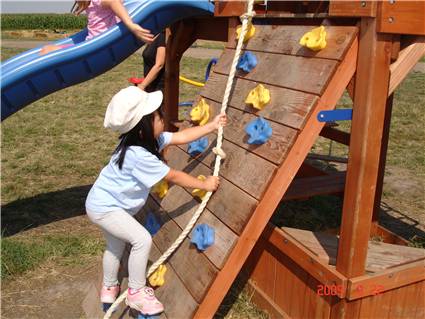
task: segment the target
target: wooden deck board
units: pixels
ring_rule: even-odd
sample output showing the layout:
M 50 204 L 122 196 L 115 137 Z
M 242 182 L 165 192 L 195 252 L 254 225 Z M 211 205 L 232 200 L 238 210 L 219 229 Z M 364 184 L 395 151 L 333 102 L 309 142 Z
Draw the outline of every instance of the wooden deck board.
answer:
M 366 270 L 369 272 L 376 272 L 410 262 L 422 259 L 425 259 L 425 251 L 422 249 L 379 242 L 369 241 L 367 259 Z M 283 229 L 307 248 L 319 257 L 321 261 L 335 266 L 338 247 L 338 240 L 336 236 L 328 234 L 284 227 Z
M 308 57 L 323 58 L 341 60 L 345 54 L 348 47 L 357 33 L 357 28 L 348 26 L 325 26 L 327 47 L 319 51 L 313 51 L 300 45 L 299 41 L 304 34 L 314 28 L 314 26 L 286 25 L 255 25 L 256 31 L 255 36 L 243 46 L 244 50 L 256 51 Z M 226 47 L 232 48 L 236 48 L 236 35 L 232 34 L 231 39 Z

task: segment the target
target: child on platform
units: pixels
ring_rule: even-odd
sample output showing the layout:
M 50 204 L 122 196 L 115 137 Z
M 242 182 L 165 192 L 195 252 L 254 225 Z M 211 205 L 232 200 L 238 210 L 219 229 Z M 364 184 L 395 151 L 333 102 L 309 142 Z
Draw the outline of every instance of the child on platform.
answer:
M 128 262 L 129 278 L 128 284 L 129 288 L 126 301 L 127 305 L 145 315 L 153 315 L 163 312 L 163 306 L 156 298 L 152 289 L 146 286 L 146 270 L 152 239 L 148 231 L 133 217 L 145 204 L 151 187 L 163 179 L 169 182 L 185 187 L 215 191 L 219 185 L 219 177 L 210 176 L 202 181 L 183 172 L 168 167 L 160 155 L 165 146 L 173 144 L 177 145 L 191 142 L 216 130 L 227 122 L 225 114 L 216 116 L 213 121 L 203 126 L 189 128 L 176 133 L 164 132 L 164 124 L 160 108 L 163 98 L 162 91 L 148 93 L 135 86 L 122 89 L 113 97 L 107 108 L 104 122 L 104 126 L 120 133 L 119 142 L 108 164 L 104 167 L 89 193 L 86 202 L 86 208 L 89 219 L 101 228 L 106 238 L 106 248 L 103 258 L 103 287 L 101 291 L 101 303 L 113 303 L 119 293 L 118 271 L 125 244 L 129 242 L 132 246 Z
M 128 29 L 138 38 L 146 43 L 151 43 L 154 38 L 150 31 L 133 22 L 121 0 L 96 0 L 80 1 L 75 1 L 72 11 L 74 14 L 79 15 L 85 10 L 87 14 L 87 24 L 88 34 L 85 40 L 89 40 L 112 27 L 121 21 L 125 24 Z M 43 47 L 40 52 L 40 56 L 56 50 L 72 46 L 72 44 L 54 45 L 49 44 Z

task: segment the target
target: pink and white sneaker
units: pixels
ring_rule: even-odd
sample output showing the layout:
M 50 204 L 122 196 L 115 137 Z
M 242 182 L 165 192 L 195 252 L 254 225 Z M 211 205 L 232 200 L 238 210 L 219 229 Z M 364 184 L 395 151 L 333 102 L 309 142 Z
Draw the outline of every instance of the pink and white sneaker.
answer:
M 110 287 L 104 286 L 103 286 L 101 290 L 100 297 L 101 303 L 111 304 L 114 303 L 118 296 L 120 292 L 120 286 L 118 285 Z
M 135 291 L 129 288 L 126 300 L 126 304 L 131 308 L 140 311 L 144 315 L 154 315 L 159 314 L 164 311 L 164 307 L 161 302 L 160 303 L 154 294 L 154 290 L 151 288 L 146 286 L 142 288 Z

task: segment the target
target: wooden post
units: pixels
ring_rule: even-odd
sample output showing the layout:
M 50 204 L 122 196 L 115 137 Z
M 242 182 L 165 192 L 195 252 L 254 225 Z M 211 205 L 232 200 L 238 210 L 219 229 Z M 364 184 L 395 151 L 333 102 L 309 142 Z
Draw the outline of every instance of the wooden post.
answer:
M 379 168 L 377 182 L 372 220 L 371 236 L 376 235 L 377 233 L 379 221 L 380 205 L 382 196 L 383 186 L 385 171 L 386 158 L 388 146 L 389 139 L 391 118 L 393 101 L 393 94 L 391 94 L 387 100 L 385 111 L 384 127 L 383 132 L 379 162 Z
M 164 92 L 164 111 L 165 129 L 171 131 L 175 131 L 178 129 L 172 124 L 178 120 L 179 87 L 179 77 L 180 63 L 182 56 L 186 49 L 190 47 L 196 39 L 195 34 L 195 28 L 192 20 L 183 20 L 171 26 L 170 34 L 168 38 L 166 50 L 165 75 Z
M 389 69 L 391 56 L 391 35 L 377 34 L 376 29 L 376 18 L 362 18 L 360 29 L 359 55 L 358 55 L 353 116 L 350 141 L 349 158 L 344 198 L 343 211 L 336 269 L 348 278 L 359 276 L 364 274 L 371 223 L 379 166 L 380 152 L 389 82 L 390 73 Z

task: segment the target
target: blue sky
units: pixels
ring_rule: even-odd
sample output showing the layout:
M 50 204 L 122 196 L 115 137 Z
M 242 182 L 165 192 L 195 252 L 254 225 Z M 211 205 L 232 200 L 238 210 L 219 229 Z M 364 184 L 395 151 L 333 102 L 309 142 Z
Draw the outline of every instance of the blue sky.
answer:
M 1 0 L 1 13 L 69 13 L 74 2 L 73 0 L 51 1 L 25 0 L 27 1 L 5 0 Z

